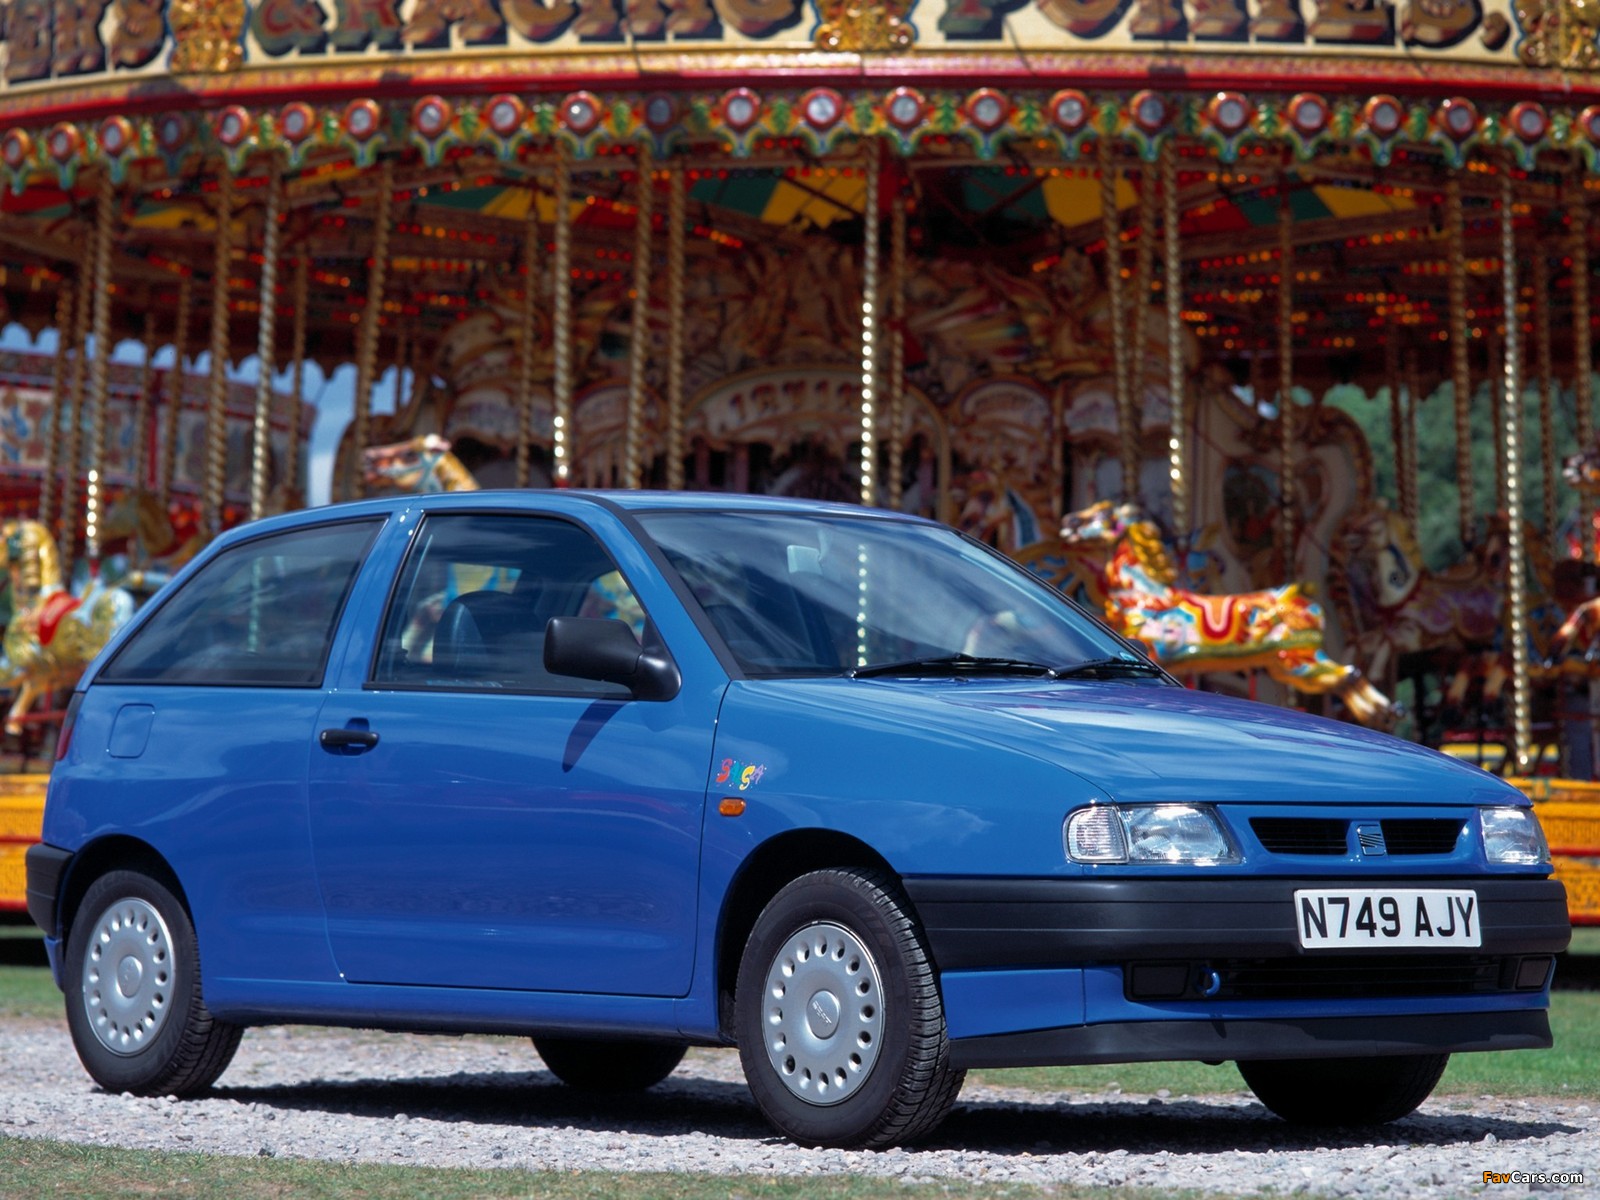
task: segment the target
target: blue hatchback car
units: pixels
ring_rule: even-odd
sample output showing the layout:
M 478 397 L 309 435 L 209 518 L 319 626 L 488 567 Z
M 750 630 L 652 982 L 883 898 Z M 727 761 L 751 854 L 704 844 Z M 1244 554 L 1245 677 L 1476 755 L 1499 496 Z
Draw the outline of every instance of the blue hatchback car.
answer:
M 968 1067 L 1232 1059 L 1269 1109 L 1302 1123 L 1375 1123 L 1408 1114 L 1430 1093 L 1452 1052 L 1548 1047 L 1548 983 L 1571 930 L 1539 826 L 1523 795 L 1474 767 L 1357 727 L 1187 689 L 1034 576 L 945 526 L 872 510 L 750 497 L 522 490 L 374 500 L 260 521 L 221 537 L 106 647 L 73 696 L 27 881 L 83 1065 L 107 1090 L 182 1095 L 206 1089 L 226 1068 L 245 1026 L 290 1023 L 529 1035 L 551 1071 L 573 1086 L 629 1090 L 660 1082 L 691 1045 L 737 1045 L 755 1102 L 782 1134 L 811 1145 L 884 1146 L 925 1136 L 948 1113 Z

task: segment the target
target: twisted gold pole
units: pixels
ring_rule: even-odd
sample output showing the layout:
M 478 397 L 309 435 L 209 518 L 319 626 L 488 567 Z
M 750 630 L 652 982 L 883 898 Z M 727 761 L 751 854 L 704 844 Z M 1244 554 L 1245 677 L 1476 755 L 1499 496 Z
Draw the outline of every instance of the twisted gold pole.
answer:
M 227 370 L 229 342 L 229 276 L 232 261 L 234 180 L 231 170 L 223 169 L 218 203 L 211 317 L 209 400 L 206 428 L 205 482 L 202 509 L 202 523 L 207 538 L 215 537 L 222 529 L 227 448 L 226 423 Z
M 1560 554 L 1558 499 L 1559 462 L 1554 441 L 1554 410 L 1556 386 L 1552 343 L 1549 260 L 1542 246 L 1536 246 L 1533 261 L 1535 334 L 1540 403 L 1539 414 L 1541 445 L 1543 496 L 1542 513 L 1545 536 L 1552 554 Z
M 557 487 L 567 487 L 570 482 L 571 428 L 573 392 L 572 379 L 572 298 L 571 259 L 572 253 L 571 170 L 564 146 L 558 146 L 555 170 L 555 229 L 554 260 L 552 270 L 554 342 L 553 393 L 554 482 Z
M 667 447 L 667 485 L 670 490 L 682 490 L 684 486 L 684 334 L 686 223 L 686 167 L 680 162 L 674 164 L 670 172 L 667 265 L 668 280 Z
M 173 338 L 174 360 L 167 382 L 167 417 L 158 464 L 157 493 L 161 508 L 165 510 L 169 503 L 172 483 L 175 477 L 177 453 L 184 396 L 187 335 L 192 320 L 193 294 L 192 278 L 186 274 L 180 277 L 176 319 Z
M 1188 420 L 1185 393 L 1182 334 L 1183 268 L 1180 250 L 1180 208 L 1178 190 L 1176 139 L 1169 139 L 1162 147 L 1161 165 L 1164 212 L 1163 222 L 1165 256 L 1163 285 L 1166 293 L 1168 384 L 1170 411 L 1169 465 L 1174 531 L 1179 538 L 1185 538 L 1191 530 L 1186 466 Z M 1059 457 L 1059 444 L 1052 451 Z
M 1471 464 L 1471 385 L 1468 354 L 1469 348 L 1467 321 L 1467 272 L 1462 188 L 1459 171 L 1453 171 L 1447 185 L 1447 211 L 1449 274 L 1449 307 L 1452 387 L 1454 395 L 1459 537 L 1464 548 L 1473 545 L 1475 503 Z
M 1487 340 L 1488 376 L 1491 380 L 1503 381 L 1506 366 L 1504 355 L 1504 329 L 1492 328 Z M 1505 391 L 1498 381 L 1496 386 L 1491 389 L 1491 424 L 1494 429 L 1502 429 L 1505 419 Z M 1496 470 L 1495 477 L 1496 490 L 1495 507 L 1496 512 L 1505 512 L 1507 504 L 1506 478 L 1502 472 Z
M 623 487 L 637 490 L 641 485 L 641 456 L 643 440 L 645 377 L 648 362 L 649 296 L 652 263 L 654 176 L 653 158 L 648 138 L 638 142 L 637 175 L 637 205 L 634 252 L 634 275 L 632 293 L 632 315 L 627 402 Z
M 65 392 L 75 298 L 75 283 L 64 278 L 57 296 L 55 316 L 56 352 L 54 357 L 50 398 L 44 418 L 45 464 L 39 487 L 38 520 L 48 528 L 53 525 L 61 467 L 62 438 L 61 416 L 66 404 Z
M 874 140 L 870 143 L 866 171 L 861 316 L 861 386 L 860 409 L 861 455 L 861 504 L 870 506 L 877 504 L 877 483 L 876 408 L 878 384 L 878 285 L 881 233 L 881 216 L 879 209 L 881 162 L 881 142 Z
M 1119 211 L 1117 205 L 1117 173 L 1109 134 L 1102 134 L 1099 142 L 1100 194 L 1104 238 L 1106 243 L 1106 281 L 1113 340 L 1113 392 L 1118 420 L 1119 454 L 1124 501 L 1138 501 L 1139 433 L 1130 377 L 1128 342 L 1125 315 Z
M 61 537 L 59 549 L 64 560 L 75 555 L 79 516 L 79 492 L 82 462 L 83 409 L 85 397 L 88 337 L 94 290 L 93 252 L 92 244 L 84 248 L 78 271 L 80 284 L 76 298 L 72 340 L 73 358 L 70 373 L 69 421 L 64 457 L 64 478 L 61 502 Z
M 1405 407 L 1402 391 L 1399 340 L 1395 326 L 1391 323 L 1385 333 L 1383 346 L 1385 383 L 1389 396 L 1389 410 L 1392 444 L 1392 459 L 1395 478 L 1395 505 L 1398 512 L 1409 521 L 1410 498 L 1407 489 L 1406 466 L 1406 432 Z
M 138 389 L 134 404 L 131 456 L 132 489 L 138 491 L 147 487 L 151 456 L 148 443 L 150 426 L 151 398 L 150 393 L 154 375 L 153 361 L 156 350 L 156 313 L 152 305 L 145 317 L 142 337 L 143 353 Z
M 91 409 L 91 432 L 85 506 L 86 555 L 93 569 L 100 557 L 100 519 L 103 497 L 109 400 L 109 365 L 112 352 L 110 323 L 112 280 L 111 262 L 114 215 L 114 189 L 109 170 L 100 174 L 96 205 L 96 224 L 93 248 L 94 264 L 94 309 L 93 318 L 94 352 L 90 367 L 89 393 Z
M 372 264 L 359 333 L 354 412 L 355 451 L 359 455 L 369 446 L 371 438 L 371 396 L 376 373 L 376 363 L 384 304 L 393 208 L 394 164 L 392 158 L 385 158 L 381 165 Z M 361 471 L 355 470 L 349 482 L 352 495 L 365 495 L 365 482 Z
M 1283 570 L 1286 578 L 1293 574 L 1295 548 L 1298 535 L 1298 517 L 1299 499 L 1295 476 L 1297 435 L 1293 397 L 1293 355 L 1294 249 L 1292 235 L 1292 219 L 1287 176 L 1280 178 L 1279 230 L 1278 349 L 1279 378 L 1278 383 L 1280 423 L 1280 532 Z
M 899 511 L 903 498 L 904 451 L 906 435 L 905 370 L 905 341 L 907 208 L 905 196 L 897 194 L 891 203 L 890 296 L 891 313 L 889 347 L 888 488 L 888 507 Z
M 1501 170 L 1500 233 L 1504 306 L 1506 313 L 1501 415 L 1501 470 L 1509 525 L 1508 548 L 1508 601 L 1512 663 L 1513 747 L 1518 774 L 1530 772 L 1532 747 L 1526 573 L 1527 558 L 1523 524 L 1522 479 L 1521 354 L 1512 183 L 1509 172 Z
M 259 295 L 258 350 L 258 376 L 253 428 L 250 504 L 250 519 L 259 519 L 265 515 L 269 482 L 272 385 L 276 369 L 276 314 L 282 180 L 278 159 L 275 154 L 270 166 L 264 216 L 263 261 Z
M 1140 202 L 1138 239 L 1136 244 L 1134 278 L 1124 320 L 1127 337 L 1128 372 L 1131 404 L 1142 422 L 1146 376 L 1145 317 L 1149 305 L 1154 271 L 1157 213 L 1156 175 L 1152 170 L 1144 169 L 1139 172 Z
M 537 188 L 529 187 L 529 206 L 523 232 L 523 268 L 525 280 L 519 339 L 519 372 L 518 427 L 515 476 L 515 487 L 527 488 L 531 481 L 531 448 L 534 420 L 534 384 L 537 349 L 535 344 L 538 297 L 539 253 L 540 238 Z
M 1579 447 L 1587 450 L 1594 441 L 1592 343 L 1591 333 L 1590 264 L 1587 204 L 1580 181 L 1568 210 L 1571 215 L 1570 251 L 1572 260 L 1571 278 L 1574 381 L 1574 403 Z M 1587 563 L 1597 561 L 1592 511 L 1586 505 L 1580 509 L 1582 556 Z
M 1406 411 L 1404 472 L 1405 470 L 1407 504 L 1406 517 L 1413 532 L 1420 529 L 1419 449 L 1418 432 L 1420 407 L 1426 395 L 1421 382 L 1419 357 L 1414 349 L 1407 354 L 1407 376 L 1409 395 Z
M 299 489 L 299 467 L 302 450 L 301 440 L 302 412 L 304 401 L 304 373 L 307 332 L 307 310 L 309 286 L 309 254 L 303 251 L 296 259 L 294 282 L 294 312 L 291 351 L 292 356 L 289 437 L 289 452 L 284 470 L 284 485 L 287 496 L 296 497 Z

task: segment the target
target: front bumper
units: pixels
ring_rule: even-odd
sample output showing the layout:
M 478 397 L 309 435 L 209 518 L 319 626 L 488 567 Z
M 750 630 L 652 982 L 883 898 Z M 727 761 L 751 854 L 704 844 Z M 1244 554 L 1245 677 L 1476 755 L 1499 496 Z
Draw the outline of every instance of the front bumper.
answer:
M 1300 949 L 1292 894 L 1300 888 L 1405 886 L 1471 887 L 1479 897 L 1482 946 L 1472 950 L 1477 955 L 1554 954 L 1566 950 L 1571 934 L 1564 887 L 1559 881 L 1510 878 L 1218 878 L 1195 880 L 1121 878 L 1106 879 L 990 879 L 914 877 L 904 883 L 924 927 L 940 970 L 986 969 L 1188 958 L 1318 958 L 1327 954 Z
M 1471 887 L 1478 896 L 1481 946 L 1373 949 L 1365 953 L 1301 948 L 1292 897 L 1295 889 L 1336 886 L 1326 879 L 1120 879 L 1037 880 L 911 879 L 904 881 L 939 967 L 954 1060 L 962 1066 L 1008 1066 L 1139 1061 L 1333 1057 L 1546 1047 L 1551 1043 L 1545 1008 L 1554 958 L 1570 941 L 1564 889 L 1555 881 L 1520 879 L 1362 879 L 1349 885 Z
M 1545 1011 L 1530 1011 L 1258 1020 L 1162 1020 L 1117 1022 L 952 1039 L 951 1062 L 960 1069 L 1166 1061 L 1201 1061 L 1205 1062 L 1358 1057 L 1547 1048 L 1553 1044 Z

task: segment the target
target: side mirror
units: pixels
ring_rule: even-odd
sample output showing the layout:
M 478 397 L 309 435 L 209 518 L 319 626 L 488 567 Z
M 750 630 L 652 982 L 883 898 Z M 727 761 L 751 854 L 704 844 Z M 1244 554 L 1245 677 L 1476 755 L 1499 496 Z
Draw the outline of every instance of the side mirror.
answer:
M 681 685 L 681 677 L 675 663 L 664 651 L 654 652 L 644 650 L 629 626 L 623 621 L 607 618 L 553 617 L 546 624 L 543 652 L 545 669 L 554 674 L 614 683 L 627 687 L 636 699 L 662 701 L 675 697 Z

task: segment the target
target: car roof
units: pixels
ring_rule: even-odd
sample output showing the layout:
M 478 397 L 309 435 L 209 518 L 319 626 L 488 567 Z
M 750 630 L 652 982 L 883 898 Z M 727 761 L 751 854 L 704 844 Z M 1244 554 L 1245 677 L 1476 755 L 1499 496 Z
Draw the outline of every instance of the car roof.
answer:
M 424 494 L 403 494 L 333 504 L 262 519 L 228 530 L 221 540 L 231 542 L 239 538 L 333 520 L 395 514 L 400 511 L 466 508 L 526 508 L 532 511 L 550 511 L 556 507 L 569 513 L 586 505 L 609 512 L 766 513 L 808 516 L 864 517 L 927 524 L 926 518 L 841 502 L 748 494 L 629 490 L 543 489 L 486 489 L 477 491 Z

